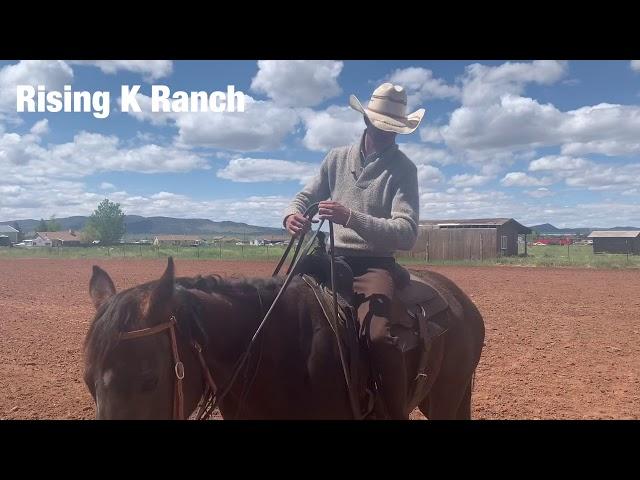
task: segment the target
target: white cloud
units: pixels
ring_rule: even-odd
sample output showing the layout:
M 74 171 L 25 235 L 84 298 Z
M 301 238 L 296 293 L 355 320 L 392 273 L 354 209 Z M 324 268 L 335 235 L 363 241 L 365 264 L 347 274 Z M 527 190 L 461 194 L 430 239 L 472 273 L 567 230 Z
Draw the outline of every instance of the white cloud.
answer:
M 321 111 L 304 110 L 301 114 L 306 127 L 306 132 L 302 142 L 305 147 L 310 150 L 325 152 L 332 148 L 350 144 L 358 141 L 364 130 L 365 126 L 362 115 L 348 107 L 331 106 L 325 110 Z
M 419 164 L 417 167 L 417 173 L 419 186 L 421 190 L 425 190 L 429 189 L 434 186 L 441 183 L 445 181 L 445 176 L 438 168 L 431 165 Z
M 523 172 L 508 172 L 500 182 L 503 186 L 510 187 L 523 187 L 540 186 L 552 184 L 552 180 L 547 178 L 539 178 L 531 176 Z
M 588 169 L 575 171 L 565 178 L 566 185 L 571 187 L 584 188 L 591 190 L 607 190 L 640 186 L 640 163 L 635 164 L 617 165 L 608 165 L 594 164 Z
M 554 172 L 566 170 L 576 170 L 585 168 L 592 163 L 582 158 L 575 158 L 567 156 L 562 156 L 550 155 L 531 161 L 529 165 L 529 171 L 549 171 Z
M 416 164 L 431 164 L 436 163 L 442 165 L 447 165 L 455 163 L 456 159 L 446 149 L 434 149 L 418 143 L 399 143 L 399 149 L 410 159 Z
M 542 198 L 549 197 L 554 195 L 554 192 L 545 187 L 541 187 L 534 190 L 526 191 L 525 193 L 530 196 L 534 198 Z
M 102 171 L 131 171 L 144 173 L 179 172 L 208 168 L 208 162 L 198 154 L 171 146 L 161 146 L 150 144 L 134 148 L 121 147 L 117 137 L 81 131 L 75 135 L 72 142 L 50 145 L 46 148 L 39 145 L 39 138 L 31 133 L 23 136 L 13 133 L 0 134 L 0 169 L 6 178 L 52 177 L 75 178 Z
M 146 81 L 151 81 L 168 76 L 172 73 L 173 67 L 172 61 L 168 60 L 87 60 L 77 61 L 68 61 L 73 65 L 97 66 L 103 73 L 111 74 L 115 74 L 121 71 L 128 71 L 141 74 Z
M 267 182 L 298 181 L 303 184 L 305 183 L 316 174 L 319 168 L 318 164 L 272 159 L 248 158 L 236 158 L 229 161 L 226 167 L 219 169 L 216 176 L 236 182 Z
M 509 201 L 509 197 L 502 191 L 475 192 L 470 189 L 449 189 L 445 192 L 440 191 L 424 192 L 420 194 L 420 218 L 425 219 L 475 218 L 510 216 L 516 215 L 512 205 Z
M 635 71 L 639 71 L 640 73 L 640 60 L 631 60 L 630 63 L 630 68 Z
M 529 164 L 529 170 L 539 172 L 546 171 L 551 173 L 557 181 L 563 180 L 567 186 L 592 190 L 609 190 L 640 186 L 640 163 L 623 164 L 619 163 L 598 163 L 580 158 L 553 155 L 534 160 Z
M 48 133 L 49 131 L 48 119 L 42 119 L 34 124 L 30 130 L 30 133 L 34 135 L 39 137 L 44 135 Z
M 460 88 L 456 86 L 447 84 L 444 80 L 434 77 L 432 71 L 424 68 L 413 67 L 395 70 L 390 76 L 388 80 L 390 82 L 402 86 L 406 89 L 408 97 L 408 103 L 407 108 L 411 111 L 423 107 L 423 102 L 432 99 L 447 99 L 445 98 L 458 99 L 460 96 Z
M 142 121 L 148 121 L 156 125 L 174 124 L 178 129 L 178 141 L 181 145 L 193 147 L 211 147 L 245 152 L 252 151 L 270 151 L 280 148 L 286 136 L 291 133 L 299 122 L 299 115 L 294 109 L 278 106 L 270 101 L 258 101 L 245 94 L 245 112 L 224 112 L 168 113 L 151 111 L 151 97 L 139 93 L 136 98 L 142 112 L 129 112 L 133 116 Z
M 427 125 L 419 129 L 419 134 L 422 141 L 428 143 L 434 143 L 439 144 L 444 142 L 444 138 L 443 138 L 439 127 L 436 127 Z
M 117 188 L 112 183 L 106 182 L 102 182 L 100 185 L 100 189 L 105 190 L 114 190 Z
M 341 91 L 337 79 L 343 67 L 343 62 L 339 61 L 315 60 L 259 60 L 258 65 L 258 71 L 251 84 L 251 89 L 256 92 L 264 93 L 278 105 L 300 107 L 309 107 L 317 105 L 329 98 L 339 95 Z
M 450 183 L 457 187 L 474 187 L 484 185 L 492 180 L 493 177 L 489 176 L 478 175 L 472 174 L 458 174 L 460 175 L 455 175 L 450 179 Z
M 23 60 L 15 64 L 8 65 L 0 68 L 0 111 L 10 112 L 16 115 L 16 85 L 32 85 L 34 86 L 43 85 L 48 89 L 62 90 L 63 86 L 72 82 L 73 78 L 73 72 L 70 66 L 63 61 L 57 60 Z
M 477 63 L 467 66 L 463 77 L 462 102 L 464 106 L 475 106 L 495 102 L 501 97 L 506 94 L 517 96 L 521 94 L 528 83 L 535 83 L 543 85 L 550 85 L 562 79 L 568 71 L 568 63 L 563 61 L 534 61 L 528 63 L 508 62 L 496 67 L 482 65 Z

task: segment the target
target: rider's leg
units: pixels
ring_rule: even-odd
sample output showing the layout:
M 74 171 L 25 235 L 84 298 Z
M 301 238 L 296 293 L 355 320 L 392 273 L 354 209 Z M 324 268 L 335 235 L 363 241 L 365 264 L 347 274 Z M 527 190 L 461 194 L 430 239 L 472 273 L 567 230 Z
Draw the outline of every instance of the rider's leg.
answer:
M 407 381 L 403 355 L 397 345 L 398 338 L 392 336 L 390 329 L 391 300 L 394 293 L 394 280 L 389 271 L 381 268 L 367 268 L 362 271 L 357 271 L 354 280 L 354 291 L 364 296 L 364 300 L 358 308 L 358 315 L 361 325 L 366 326 L 371 348 L 370 352 L 374 367 L 380 377 L 381 383 L 381 392 L 390 415 L 392 419 L 406 419 L 408 415 L 406 409 Z

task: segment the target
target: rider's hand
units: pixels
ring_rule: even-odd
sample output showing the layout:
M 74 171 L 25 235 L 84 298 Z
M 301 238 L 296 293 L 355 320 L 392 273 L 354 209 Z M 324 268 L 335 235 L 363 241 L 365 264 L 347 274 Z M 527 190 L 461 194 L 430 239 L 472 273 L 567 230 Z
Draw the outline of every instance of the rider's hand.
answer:
M 296 237 L 304 233 L 308 232 L 311 227 L 311 221 L 299 213 L 294 214 L 290 215 L 286 218 L 286 229 L 292 236 Z
M 329 220 L 337 224 L 345 226 L 348 221 L 350 216 L 350 210 L 339 203 L 334 201 L 323 201 L 319 203 L 319 218 L 325 220 Z

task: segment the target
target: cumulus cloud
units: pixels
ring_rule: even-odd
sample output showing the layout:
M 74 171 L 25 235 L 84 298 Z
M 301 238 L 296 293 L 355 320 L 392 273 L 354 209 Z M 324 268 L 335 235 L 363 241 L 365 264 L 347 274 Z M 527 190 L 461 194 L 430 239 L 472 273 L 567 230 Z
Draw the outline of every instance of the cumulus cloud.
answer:
M 151 111 L 151 97 L 139 93 L 136 98 L 142 112 L 129 112 L 129 114 L 141 121 L 148 121 L 156 125 L 175 125 L 178 129 L 177 141 L 182 145 L 190 147 L 212 147 L 243 152 L 256 151 L 270 151 L 280 148 L 286 136 L 291 133 L 299 122 L 299 116 L 295 109 L 275 105 L 272 101 L 257 101 L 245 94 L 245 112 L 219 112 L 169 113 Z
M 30 133 L 39 137 L 44 135 L 48 133 L 49 131 L 48 119 L 42 119 L 34 124 L 30 130 Z
M 564 181 L 568 187 L 585 188 L 589 190 L 609 190 L 640 186 L 640 163 L 599 163 L 581 158 L 575 158 L 564 156 L 552 156 L 543 157 L 532 161 L 529 166 L 529 171 L 548 172 L 558 181 Z
M 541 187 L 534 190 L 531 190 L 524 192 L 528 195 L 534 198 L 542 198 L 549 197 L 554 195 L 554 192 L 545 187 Z
M 63 86 L 72 82 L 73 78 L 73 73 L 72 69 L 66 62 L 58 60 L 23 60 L 17 63 L 5 66 L 0 69 L 0 111 L 16 113 L 16 85 L 32 85 L 34 86 L 43 85 L 48 89 L 62 90 Z
M 265 94 L 279 105 L 298 107 L 308 107 L 315 106 L 328 99 L 340 94 L 341 90 L 338 84 L 337 79 L 343 68 L 343 62 L 339 61 L 315 60 L 260 60 L 258 64 L 258 71 L 251 84 L 251 90 Z
M 450 183 L 457 187 L 472 187 L 481 186 L 491 181 L 493 177 L 489 176 L 480 175 L 472 174 L 458 174 L 460 175 L 455 175 L 450 179 Z
M 422 191 L 423 190 L 429 189 L 438 184 L 444 182 L 445 176 L 438 168 L 431 165 L 419 164 L 417 167 L 417 172 L 419 187 Z
M 568 71 L 568 63 L 563 61 L 534 61 L 529 63 L 508 62 L 496 67 L 483 65 L 478 63 L 467 66 L 463 77 L 462 102 L 466 106 L 475 106 L 495 102 L 505 94 L 520 95 L 528 83 L 535 83 L 543 85 L 550 85 L 562 79 Z
M 583 169 L 592 163 L 582 158 L 576 158 L 565 156 L 550 155 L 531 161 L 529 165 L 529 171 L 550 171 L 555 172 L 559 171 Z
M 417 164 L 433 164 L 448 165 L 456 162 L 455 157 L 450 152 L 445 149 L 436 149 L 417 143 L 399 143 L 399 149 L 410 159 Z
M 141 74 L 146 81 L 151 81 L 168 76 L 172 73 L 173 67 L 172 61 L 168 60 L 75 60 L 67 62 L 73 65 L 96 66 L 104 73 L 111 74 L 115 74 L 121 71 L 128 71 Z
M 298 181 L 303 185 L 317 173 L 319 166 L 315 164 L 304 162 L 297 162 L 273 159 L 249 158 L 234 158 L 226 166 L 217 172 L 218 177 L 230 180 L 236 182 L 244 182 L 248 183 L 259 182 L 269 182 Z
M 424 101 L 432 99 L 458 99 L 461 93 L 459 87 L 454 85 L 448 85 L 444 80 L 434 77 L 433 72 L 428 69 L 416 67 L 410 67 L 408 68 L 395 70 L 389 77 L 388 81 L 395 84 L 402 86 L 406 89 L 408 97 L 408 110 L 414 110 L 421 107 Z
M 365 128 L 362 115 L 348 107 L 331 106 L 325 110 L 321 111 L 304 110 L 301 114 L 306 127 L 306 132 L 302 142 L 307 149 L 317 151 L 327 151 L 332 148 L 350 144 L 358 141 Z
M 534 177 L 529 175 L 524 172 L 508 172 L 500 182 L 503 186 L 510 187 L 523 187 L 540 186 L 552 184 L 552 180 L 547 178 L 540 178 Z
M 34 134 L 21 135 L 14 133 L 6 133 L 0 136 L 0 169 L 5 177 L 23 178 L 44 176 L 70 178 L 79 177 L 102 171 L 133 171 L 143 173 L 178 172 L 209 168 L 207 160 L 196 153 L 170 146 L 166 147 L 150 144 L 134 148 L 121 147 L 118 137 L 80 131 L 71 142 L 49 145 L 45 148 L 39 144 L 39 138 Z
M 100 189 L 105 190 L 114 190 L 117 188 L 112 183 L 106 182 L 102 182 L 100 185 Z

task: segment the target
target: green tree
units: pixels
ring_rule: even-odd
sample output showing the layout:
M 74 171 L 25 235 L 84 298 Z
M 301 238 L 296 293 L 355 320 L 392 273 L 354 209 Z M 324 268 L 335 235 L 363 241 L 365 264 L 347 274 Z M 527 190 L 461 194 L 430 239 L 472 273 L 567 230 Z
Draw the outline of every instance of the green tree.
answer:
M 97 208 L 89 218 L 84 232 L 95 232 L 102 245 L 109 245 L 118 242 L 125 233 L 124 218 L 124 214 L 120 207 L 120 204 L 111 202 L 107 198 L 99 204 Z
M 54 232 L 60 231 L 62 230 L 62 226 L 58 220 L 56 219 L 55 215 L 52 215 L 49 220 L 50 221 L 46 222 L 47 226 L 47 231 Z
M 48 231 L 48 226 L 46 221 L 45 220 L 41 218 L 41 219 L 36 229 L 36 232 L 44 232 Z
M 81 238 L 84 243 L 91 243 L 96 240 L 100 240 L 100 236 L 95 226 L 87 222 L 87 223 L 81 233 Z

